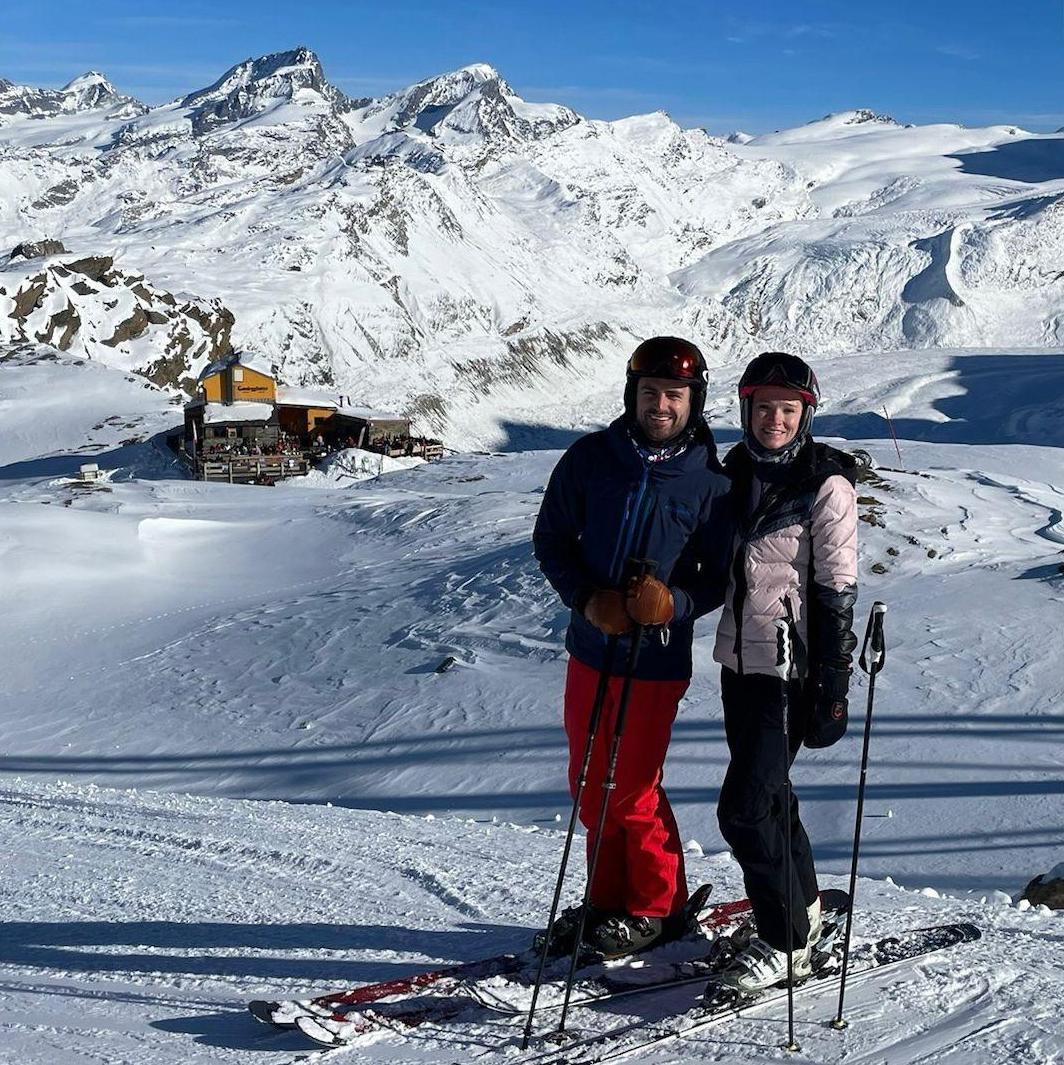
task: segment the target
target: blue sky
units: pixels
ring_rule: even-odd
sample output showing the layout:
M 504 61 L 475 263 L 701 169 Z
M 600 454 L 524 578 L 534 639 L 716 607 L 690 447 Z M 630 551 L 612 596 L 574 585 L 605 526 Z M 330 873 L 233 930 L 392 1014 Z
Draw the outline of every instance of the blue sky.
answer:
M 832 111 L 865 106 L 909 122 L 1014 123 L 1039 132 L 1064 127 L 1064 0 L 1006 5 L 975 0 L 867 4 L 860 1 L 717 3 L 710 0 L 587 2 L 434 2 L 430 0 L 262 2 L 185 0 L 179 4 L 101 0 L 49 0 L 46 19 L 31 4 L 6 4 L 0 38 L 0 77 L 34 85 L 59 86 L 89 68 L 102 70 L 120 90 L 157 104 L 208 84 L 241 59 L 306 44 L 319 54 L 328 78 L 352 96 L 381 95 L 438 72 L 478 61 L 493 63 L 526 100 L 562 102 L 591 117 L 613 118 L 662 108 L 684 125 L 702 125 L 716 133 L 741 128 L 755 133 L 800 124 Z

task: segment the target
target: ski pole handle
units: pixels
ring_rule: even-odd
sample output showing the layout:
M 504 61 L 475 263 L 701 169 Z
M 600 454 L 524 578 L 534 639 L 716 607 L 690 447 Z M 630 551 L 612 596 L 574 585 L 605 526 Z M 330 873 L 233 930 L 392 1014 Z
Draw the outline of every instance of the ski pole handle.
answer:
M 648 559 L 639 559 L 632 557 L 627 560 L 625 566 L 625 571 L 627 575 L 627 579 L 625 583 L 641 576 L 654 576 L 659 565 L 656 561 Z
M 786 681 L 790 676 L 792 668 L 792 658 L 791 625 L 789 621 L 784 619 L 777 619 L 774 624 L 777 632 L 777 656 L 775 670 L 781 680 Z
M 887 609 L 886 605 L 880 601 L 875 601 L 872 606 L 867 625 L 859 661 L 861 669 L 869 675 L 873 675 L 881 670 L 885 663 L 885 643 L 883 619 Z

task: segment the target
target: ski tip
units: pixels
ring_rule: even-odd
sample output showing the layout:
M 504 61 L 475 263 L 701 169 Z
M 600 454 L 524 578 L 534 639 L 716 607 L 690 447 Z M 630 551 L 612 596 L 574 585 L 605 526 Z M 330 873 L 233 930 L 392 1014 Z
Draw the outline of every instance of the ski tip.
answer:
M 247 1005 L 248 1012 L 260 1023 L 267 1024 L 277 1028 L 291 1029 L 295 1027 L 294 1022 L 287 1022 L 274 1019 L 281 1004 L 275 1001 L 261 1000 L 252 1000 Z
M 685 910 L 688 919 L 695 919 L 705 906 L 713 891 L 713 887 L 712 883 L 703 883 L 690 894 Z
M 306 1036 L 318 1044 L 330 1047 L 342 1046 L 346 1041 L 337 1034 L 321 1024 L 314 1018 L 307 1016 L 300 1016 L 295 1022 L 295 1027 Z

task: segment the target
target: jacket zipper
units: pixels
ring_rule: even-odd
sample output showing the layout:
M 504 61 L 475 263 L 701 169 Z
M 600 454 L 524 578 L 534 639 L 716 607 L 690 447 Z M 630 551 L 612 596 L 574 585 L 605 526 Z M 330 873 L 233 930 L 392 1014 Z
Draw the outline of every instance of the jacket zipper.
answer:
M 638 486 L 634 494 L 634 502 L 629 503 L 618 539 L 617 547 L 611 568 L 611 575 L 615 584 L 619 586 L 623 577 L 623 568 L 628 556 L 635 530 L 639 526 L 650 473 L 649 467 L 645 466 Z

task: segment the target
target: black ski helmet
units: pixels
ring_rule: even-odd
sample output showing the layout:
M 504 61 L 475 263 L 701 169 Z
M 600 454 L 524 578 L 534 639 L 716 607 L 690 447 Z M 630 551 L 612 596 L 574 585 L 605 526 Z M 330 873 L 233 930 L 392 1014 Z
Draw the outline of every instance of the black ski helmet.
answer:
M 746 446 L 757 460 L 772 463 L 785 463 L 791 460 L 808 437 L 814 412 L 820 401 L 820 390 L 816 376 L 811 367 L 798 356 L 781 352 L 766 352 L 755 357 L 746 368 L 738 383 L 741 421 Z M 803 404 L 802 417 L 794 439 L 783 448 L 772 450 L 764 448 L 755 438 L 751 429 L 751 397 L 759 387 L 778 387 L 798 392 Z
M 688 424 L 693 427 L 702 420 L 706 396 L 707 374 L 706 362 L 701 352 L 693 343 L 677 337 L 660 336 L 650 338 L 639 344 L 628 361 L 624 397 L 625 412 L 629 419 L 635 419 L 637 385 L 641 378 L 658 378 L 676 381 L 691 386 L 691 413 Z

